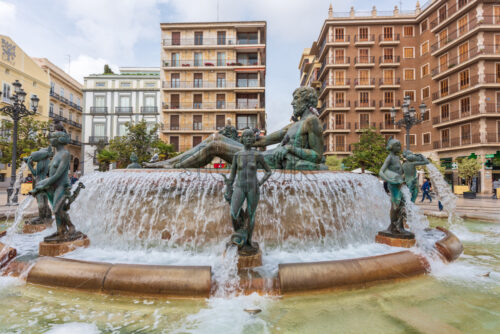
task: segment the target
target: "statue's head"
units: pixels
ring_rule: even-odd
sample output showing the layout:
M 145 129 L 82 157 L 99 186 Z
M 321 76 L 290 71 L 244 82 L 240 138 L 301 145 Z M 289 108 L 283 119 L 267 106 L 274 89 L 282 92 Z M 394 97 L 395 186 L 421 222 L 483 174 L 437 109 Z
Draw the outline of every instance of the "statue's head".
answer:
M 406 160 L 410 162 L 414 162 L 419 160 L 419 155 L 417 155 L 408 150 L 404 150 L 403 152 L 403 156 Z
M 394 153 L 400 153 L 401 151 L 401 145 L 400 141 L 396 139 L 390 138 L 388 142 L 386 147 L 387 149 L 388 150 Z
M 55 131 L 50 134 L 49 137 L 50 144 L 54 147 L 67 145 L 70 141 L 70 136 L 64 131 Z
M 256 135 L 253 129 L 246 129 L 242 132 L 241 139 L 241 143 L 246 146 L 251 146 L 256 140 Z
M 138 158 L 136 153 L 134 152 L 133 151 L 130 157 L 130 160 L 135 163 L 138 161 Z
M 297 120 L 311 107 L 315 108 L 317 104 L 318 100 L 317 94 L 315 89 L 311 87 L 299 87 L 294 91 L 292 104 L 293 108 L 293 114 L 292 119 Z

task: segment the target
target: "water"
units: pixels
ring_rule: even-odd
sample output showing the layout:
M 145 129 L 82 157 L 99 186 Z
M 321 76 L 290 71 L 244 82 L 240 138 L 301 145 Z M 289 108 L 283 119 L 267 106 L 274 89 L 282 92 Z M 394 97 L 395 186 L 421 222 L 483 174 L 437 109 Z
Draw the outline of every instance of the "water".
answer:
M 456 206 L 457 198 L 453 192 L 450 186 L 443 177 L 441 173 L 438 168 L 431 163 L 426 165 L 427 170 L 428 172 L 434 188 L 437 193 L 438 197 L 442 204 L 444 209 L 448 214 L 448 221 L 449 225 L 459 224 L 462 220 L 456 212 Z

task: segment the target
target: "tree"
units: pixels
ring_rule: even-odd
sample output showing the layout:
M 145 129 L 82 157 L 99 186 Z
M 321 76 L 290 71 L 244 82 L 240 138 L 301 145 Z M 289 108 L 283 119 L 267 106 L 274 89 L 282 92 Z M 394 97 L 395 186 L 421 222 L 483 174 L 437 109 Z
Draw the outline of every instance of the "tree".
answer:
M 175 150 L 173 146 L 174 145 L 168 144 L 160 140 L 159 139 L 154 147 L 158 150 L 159 160 L 166 160 L 174 157 L 178 155 L 179 153 L 174 151 Z
M 336 156 L 328 156 L 327 155 L 325 164 L 328 166 L 329 170 L 334 171 L 338 171 L 342 170 L 342 159 L 341 159 Z
M 472 186 L 472 181 L 473 177 L 477 176 L 482 166 L 481 167 L 481 162 L 477 159 L 469 158 L 465 158 L 459 161 L 458 162 L 458 176 L 466 180 L 466 182 L 469 187 L 470 190 Z
M 21 158 L 29 156 L 32 152 L 44 147 L 49 146 L 48 138 L 44 132 L 49 129 L 50 123 L 49 121 L 40 121 L 31 116 L 23 117 L 19 122 L 18 127 L 17 156 L 16 159 L 16 168 L 20 166 Z M 12 156 L 12 136 L 13 122 L 10 120 L 2 120 L 0 142 L 0 149 L 3 154 L 0 161 L 5 164 L 11 162 Z
M 117 159 L 118 154 L 116 152 L 105 149 L 103 149 L 97 152 L 97 158 L 99 165 L 99 171 L 105 172 L 104 171 L 109 171 L 109 166 L 111 163 L 116 161 Z
M 354 144 L 353 154 L 350 156 L 344 159 L 344 164 L 348 170 L 353 170 L 359 168 L 361 168 L 364 173 L 364 170 L 368 170 L 377 175 L 387 155 L 385 138 L 376 132 L 374 128 L 368 128 L 361 133 L 359 142 Z
M 104 74 L 115 74 L 107 63 L 106 65 L 105 63 L 104 68 Z

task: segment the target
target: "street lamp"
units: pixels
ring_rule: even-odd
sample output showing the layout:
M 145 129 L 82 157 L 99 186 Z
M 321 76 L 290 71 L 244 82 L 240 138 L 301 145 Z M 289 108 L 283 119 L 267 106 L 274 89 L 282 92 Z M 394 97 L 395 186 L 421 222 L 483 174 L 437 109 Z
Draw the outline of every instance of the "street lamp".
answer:
M 13 129 L 13 134 L 12 139 L 13 141 L 12 148 L 11 177 L 10 187 L 7 190 L 7 205 L 16 205 L 18 202 L 18 193 L 14 194 L 11 202 L 11 197 L 14 192 L 14 187 L 16 179 L 16 168 L 17 152 L 18 122 L 23 117 L 35 115 L 37 108 L 38 110 L 39 98 L 34 94 L 31 99 L 31 110 L 27 109 L 24 103 L 27 94 L 22 88 L 22 84 L 17 80 L 12 84 L 14 87 L 14 93 L 13 97 L 5 96 L 10 99 L 13 104 L 0 108 L 0 112 L 7 114 L 12 119 L 14 124 Z M 0 92 L 0 97 L 2 96 L 2 92 Z
M 414 107 L 410 107 L 410 97 L 406 96 L 402 107 L 403 111 L 403 118 L 395 122 L 396 113 L 397 115 L 397 111 L 393 106 L 391 110 L 391 115 L 392 121 L 395 125 L 400 126 L 404 126 L 406 130 L 406 149 L 409 150 L 410 148 L 410 131 L 413 126 L 422 122 L 424 118 L 426 111 L 427 106 L 422 102 L 419 107 L 420 113 L 420 118 L 417 118 L 416 114 L 416 110 Z

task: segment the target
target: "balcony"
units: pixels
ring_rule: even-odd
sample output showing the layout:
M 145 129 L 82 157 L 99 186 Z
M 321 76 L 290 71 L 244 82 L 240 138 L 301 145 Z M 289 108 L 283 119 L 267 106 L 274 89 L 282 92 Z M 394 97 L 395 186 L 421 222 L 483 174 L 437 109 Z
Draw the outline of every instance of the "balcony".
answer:
M 466 135 L 461 137 L 447 138 L 440 141 L 433 141 L 433 149 L 445 149 L 450 150 L 454 148 L 459 148 L 462 146 L 474 145 L 487 143 L 487 141 L 482 141 L 480 134 L 476 134 L 472 135 Z
M 82 124 L 78 122 L 76 122 L 61 115 L 58 115 L 53 112 L 54 111 L 49 111 L 49 117 L 59 121 L 70 125 L 79 129 L 83 128 L 82 127 Z
M 107 144 L 108 142 L 108 137 L 106 136 L 90 136 L 89 139 L 89 144 L 94 145 L 101 143 L 103 143 Z
M 433 32 L 440 26 L 448 22 L 450 22 L 453 17 L 456 16 L 455 14 L 472 3 L 476 1 L 472 0 L 469 0 L 467 3 L 460 6 L 459 7 L 459 2 L 455 3 L 452 2 L 447 5 L 446 15 L 437 17 L 432 21 L 430 23 L 430 28 Z
M 371 100 L 373 101 L 355 101 L 355 105 L 354 105 L 356 109 L 365 110 L 374 110 L 376 106 L 375 100 Z
M 375 66 L 375 57 L 373 56 L 362 56 L 360 57 L 355 57 L 354 59 L 354 63 L 355 67 L 371 67 Z
M 369 78 L 361 79 L 357 79 L 357 77 L 354 81 L 354 88 L 357 89 L 370 89 L 375 87 L 375 80 L 374 78 L 368 79 Z
M 106 107 L 90 107 L 90 113 L 96 115 L 103 115 L 108 113 L 108 108 Z
M 376 128 L 376 123 L 374 122 L 355 122 L 355 130 L 356 132 L 360 132 L 366 129 L 372 128 Z
M 400 86 L 400 78 L 379 78 L 379 85 L 381 89 L 386 88 L 399 88 Z
M 327 67 L 336 68 L 348 68 L 350 65 L 350 57 L 341 57 L 343 58 L 338 57 L 340 58 L 335 58 L 328 62 L 325 59 L 322 64 L 319 71 L 319 78 L 321 79 L 324 75 L 327 72 L 323 70 Z
M 399 66 L 400 64 L 400 56 L 380 56 L 379 59 L 379 66 L 382 67 L 390 67 Z
M 167 124 L 163 128 L 162 132 L 168 132 L 191 133 L 212 133 L 220 130 L 224 127 L 210 126 L 203 126 L 199 125 L 199 126 L 195 123 L 190 127 L 181 127 L 177 124 Z M 252 122 L 240 122 L 234 126 L 239 130 L 243 130 L 247 128 L 260 128 L 258 123 Z
M 468 110 L 456 110 L 444 115 L 441 115 L 433 118 L 432 121 L 433 126 L 437 128 L 472 120 L 480 117 L 489 116 L 496 117 L 500 116 L 500 104 L 490 103 L 485 104 L 487 105 L 481 105 L 475 104 L 471 106 Z
M 171 103 L 172 104 L 164 103 L 163 105 L 163 109 L 172 110 L 180 110 L 203 109 L 214 109 L 229 110 L 248 109 L 252 110 L 257 109 L 264 109 L 264 104 L 262 101 L 259 105 L 259 101 L 239 102 L 232 102 L 218 101 L 216 102 L 205 102 Z
M 380 122 L 379 125 L 380 131 L 381 133 L 386 132 L 401 132 L 401 129 L 394 124 L 392 123 Z
M 81 112 L 82 111 L 82 107 L 73 102 L 58 94 L 53 90 L 51 88 L 50 92 L 50 96 L 53 97 L 59 101 Z
M 442 66 L 438 66 L 432 69 L 432 73 L 433 79 L 438 79 L 438 78 L 450 73 L 455 72 L 469 65 L 476 57 L 478 58 L 481 56 L 496 56 L 500 57 L 500 46 L 490 45 L 486 45 L 480 49 L 477 46 L 469 50 L 468 54 L 457 56 L 448 60 L 448 63 Z
M 319 58 L 322 59 L 323 52 L 326 48 L 327 44 L 333 46 L 346 46 L 350 44 L 350 35 L 345 35 L 341 37 L 334 37 L 328 38 L 330 37 L 326 36 L 321 46 L 319 53 Z
M 175 68 L 180 68 L 187 69 L 191 68 L 198 69 L 201 67 L 211 68 L 212 67 L 243 67 L 264 66 L 265 64 L 263 60 L 260 61 L 251 59 L 223 59 L 201 60 L 168 60 L 164 59 L 162 62 L 162 67 Z
M 157 115 L 158 113 L 158 107 L 156 106 L 141 106 L 141 108 L 140 109 L 142 114 Z
M 335 121 L 333 122 L 332 123 L 333 127 L 331 128 L 325 124 L 323 126 L 324 133 L 349 133 L 351 130 L 351 124 L 350 122 L 336 123 Z
M 351 104 L 350 102 L 352 101 L 348 101 L 344 100 L 345 101 L 341 102 L 334 101 L 332 106 L 331 108 L 339 110 L 340 109 L 350 109 Z
M 394 34 L 390 35 L 383 34 L 379 35 L 379 45 L 396 45 L 400 43 L 400 34 Z
M 163 39 L 161 44 L 165 47 L 190 46 L 216 46 L 239 45 L 257 45 L 265 43 L 260 43 L 258 38 L 250 38 L 246 39 L 238 38 L 192 38 L 170 39 Z
M 132 114 L 133 112 L 133 107 L 115 107 L 115 113 L 120 114 Z
M 432 94 L 432 99 L 434 103 L 436 99 L 441 101 L 437 101 L 442 102 L 449 99 L 454 97 L 459 96 L 466 94 L 472 90 L 479 88 L 479 87 L 487 85 L 493 88 L 500 87 L 500 78 L 495 74 L 484 74 L 481 78 L 477 75 L 470 77 L 468 81 L 453 84 L 444 89 L 437 91 Z
M 374 45 L 375 41 L 375 34 L 365 35 L 360 36 L 362 35 L 355 34 L 354 39 L 354 44 L 357 45 Z
M 384 109 L 392 109 L 393 107 L 398 108 L 401 106 L 401 100 L 391 101 L 393 102 L 387 102 L 384 100 L 379 100 L 379 108 Z

